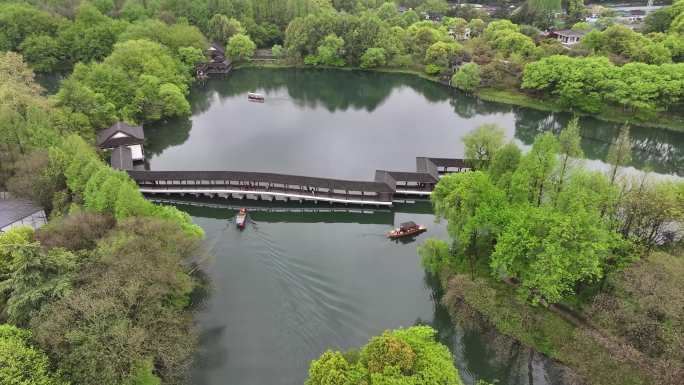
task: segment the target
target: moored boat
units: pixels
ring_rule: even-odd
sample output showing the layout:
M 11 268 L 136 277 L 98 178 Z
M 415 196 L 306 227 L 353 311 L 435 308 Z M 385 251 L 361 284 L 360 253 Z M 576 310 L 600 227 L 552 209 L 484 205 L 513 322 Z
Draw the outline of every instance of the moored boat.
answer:
M 423 232 L 427 231 L 427 227 L 423 226 L 424 225 L 419 225 L 411 221 L 403 223 L 397 228 L 387 233 L 387 237 L 391 239 L 395 239 L 412 236 L 419 234 Z
M 248 99 L 249 101 L 258 102 L 263 102 L 265 101 L 265 97 L 263 94 L 253 93 L 249 92 L 251 93 L 248 93 Z
M 241 208 L 238 213 L 236 217 L 236 223 L 238 228 L 240 229 L 244 229 L 246 224 L 247 218 L 247 211 L 245 208 Z

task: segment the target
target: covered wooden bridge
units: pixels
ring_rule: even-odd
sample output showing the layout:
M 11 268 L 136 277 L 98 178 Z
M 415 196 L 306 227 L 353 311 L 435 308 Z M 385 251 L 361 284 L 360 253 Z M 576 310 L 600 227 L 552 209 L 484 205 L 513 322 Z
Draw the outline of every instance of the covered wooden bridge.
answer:
M 410 172 L 377 170 L 373 181 L 358 181 L 258 172 L 224 171 L 149 171 L 127 170 L 129 174 L 140 187 L 140 191 L 145 194 L 182 195 L 204 196 L 243 199 L 247 198 L 288 201 L 300 201 L 327 202 L 333 204 L 391 206 L 395 199 L 411 197 L 428 197 L 443 173 L 463 171 L 469 169 L 462 159 L 417 158 L 417 172 Z
M 324 202 L 366 205 L 391 206 L 394 192 L 389 185 L 380 182 L 354 181 L 271 173 L 228 171 L 129 171 L 130 176 L 138 183 L 141 192 L 148 194 L 187 194 L 217 196 L 229 198 L 246 198 L 269 199 Z

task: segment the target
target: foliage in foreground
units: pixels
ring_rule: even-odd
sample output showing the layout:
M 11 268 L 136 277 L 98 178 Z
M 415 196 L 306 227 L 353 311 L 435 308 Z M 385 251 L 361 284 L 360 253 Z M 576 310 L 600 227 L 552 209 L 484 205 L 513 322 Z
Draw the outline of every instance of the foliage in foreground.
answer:
M 360 351 L 340 352 L 327 351 L 318 359 L 312 361 L 309 370 L 309 377 L 304 385 L 324 385 L 328 384 L 347 385 L 376 384 L 449 385 L 462 385 L 458 372 L 454 366 L 451 354 L 447 348 L 435 340 L 436 331 L 428 326 L 415 326 L 410 328 L 386 331 L 380 336 L 373 337 Z
M 584 169 L 577 160 L 583 155 L 579 143 L 578 121 L 572 121 L 558 137 L 550 133 L 539 135 L 528 153 L 523 156 L 514 144 L 503 145 L 501 130 L 486 124 L 464 137 L 466 153 L 478 170 L 472 172 L 447 175 L 440 180 L 431 197 L 438 216 L 448 221 L 448 230 L 453 240 L 452 248 L 433 239 L 419 249 L 425 267 L 432 272 L 439 272 L 445 268 L 461 268 L 470 271 L 472 277 L 480 271 L 517 284 L 519 294 L 533 303 L 556 303 L 573 297 L 579 288 L 599 284 L 609 272 L 621 269 L 632 261 L 631 245 L 648 248 L 677 239 L 677 224 L 684 220 L 684 184 L 667 181 L 649 183 L 645 177 L 640 179 L 619 178 L 618 170 L 630 160 L 631 143 L 627 129 L 623 131 L 609 151 L 608 161 L 613 164 L 607 175 Z
M 32 199 L 44 205 L 51 215 L 50 223 L 36 232 L 22 227 L 0 234 L 0 313 L 5 321 L 30 331 L 11 332 L 22 338 L 0 335 L 0 383 L 51 385 L 66 382 L 76 385 L 178 384 L 183 381 L 195 347 L 192 316 L 189 309 L 190 293 L 197 285 L 189 263 L 203 232 L 187 215 L 171 207 L 156 206 L 144 199 L 128 175 L 109 168 L 89 144 L 77 134 L 89 125 L 78 114 L 48 102 L 33 81 L 33 74 L 15 53 L 2 53 L 0 57 L 0 95 L 8 97 L 0 110 L 0 184 L 19 196 Z M 56 374 L 48 374 L 47 368 L 54 369 Z
M 160 378 L 169 384 L 182 383 L 194 350 L 195 342 L 192 315 L 188 309 L 191 292 L 197 284 L 186 263 L 197 251 L 197 240 L 189 237 L 173 222 L 149 218 L 132 218 L 120 221 L 115 227 L 111 219 L 87 213 L 75 213 L 34 233 L 33 229 L 18 227 L 0 235 L 0 281 L 3 309 L 12 324 L 31 329 L 31 343 L 42 349 L 57 368 L 61 378 L 74 384 L 92 384 L 119 385 L 125 383 L 137 383 L 137 378 Z M 6 381 L 9 377 L 0 377 L 0 382 Z
M 46 354 L 31 345 L 31 334 L 29 331 L 20 329 L 10 325 L 4 324 L 0 326 L 0 380 L 3 384 L 12 385 L 68 385 L 68 383 L 61 381 L 51 374 L 49 370 L 49 363 Z

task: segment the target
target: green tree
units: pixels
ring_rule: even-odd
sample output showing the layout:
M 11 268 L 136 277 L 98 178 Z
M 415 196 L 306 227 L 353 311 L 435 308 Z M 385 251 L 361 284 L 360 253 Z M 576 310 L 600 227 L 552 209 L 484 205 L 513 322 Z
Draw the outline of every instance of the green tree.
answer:
M 567 20 L 569 24 L 575 23 L 584 19 L 585 11 L 584 0 L 567 0 Z
M 502 146 L 504 142 L 505 134 L 502 128 L 495 124 L 484 124 L 479 126 L 474 130 L 462 137 L 462 140 L 465 146 L 465 156 L 472 164 L 477 169 L 484 169 L 488 167 L 490 162 L 498 151 Z
M 272 46 L 271 52 L 273 56 L 274 57 L 278 59 L 283 58 L 284 54 L 285 54 L 284 50 L 282 46 L 278 44 L 276 44 Z
M 186 69 L 186 73 L 194 74 L 197 64 L 204 62 L 206 58 L 203 50 L 195 47 L 182 47 L 178 49 L 178 56 L 181 62 Z
M 649 13 L 646 16 L 644 23 L 645 24 L 644 31 L 645 33 L 656 32 L 667 32 L 672 22 L 673 18 L 671 13 L 669 9 L 665 8 L 662 8 Z
M 9 273 L 0 279 L 0 289 L 7 297 L 7 305 L 6 310 L 9 321 L 16 325 L 25 326 L 31 318 L 33 312 L 40 310 L 43 305 L 49 302 L 63 297 L 70 292 L 75 271 L 78 265 L 78 258 L 70 252 L 59 249 L 53 249 L 46 252 L 42 251 L 38 242 L 32 242 L 26 244 L 4 245 L 5 253 L 9 252 L 11 260 L 9 264 Z
M 477 263 L 490 252 L 492 243 L 507 221 L 507 212 L 504 205 L 505 201 L 505 195 L 503 191 L 494 185 L 488 174 L 481 171 L 451 174 L 440 179 L 431 196 L 431 200 L 437 217 L 448 220 L 448 231 L 455 244 L 456 262 L 466 261 L 472 276 L 474 276 Z M 446 255 L 432 255 L 429 249 L 424 249 L 425 259 L 431 263 L 437 260 L 445 261 Z
M 104 15 L 95 7 L 87 3 L 83 3 L 78 8 L 74 22 L 67 25 L 58 32 L 57 39 L 64 52 L 62 53 L 69 63 L 73 64 L 79 62 L 88 63 L 92 61 L 101 61 L 111 53 L 119 35 L 126 29 L 129 23 L 119 20 L 114 20 Z
M 169 95 L 167 83 L 174 85 L 184 97 L 187 91 L 190 78 L 188 68 L 178 59 L 170 55 L 169 50 L 158 43 L 146 40 L 128 40 L 115 45 L 114 52 L 101 63 L 94 63 L 87 65 L 78 64 L 69 79 L 65 81 L 56 96 L 58 106 L 67 107 L 88 117 L 94 125 L 101 127 L 108 126 L 116 120 L 126 120 L 134 122 L 152 121 L 167 116 L 177 116 L 178 112 L 189 111 L 189 108 L 181 108 L 174 98 L 163 98 Z
M 536 137 L 532 148 L 521 160 L 520 165 L 512 177 L 512 184 L 513 194 L 518 201 L 525 201 L 541 206 L 547 189 L 552 185 L 552 179 L 553 173 L 557 164 L 557 157 L 559 144 L 557 139 L 551 132 L 547 132 Z
M 345 353 L 327 351 L 318 359 L 312 361 L 305 385 L 318 385 L 331 384 L 350 385 L 362 383 L 385 384 L 406 384 L 427 385 L 431 384 L 462 385 L 458 372 L 455 368 L 451 354 L 445 346 L 435 340 L 436 331 L 428 326 L 415 326 L 410 328 L 387 331 L 381 336 L 374 337 L 361 349 L 360 353 Z
M 204 51 L 207 46 L 207 42 L 203 34 L 197 27 L 186 24 L 178 23 L 170 25 L 158 20 L 152 19 L 148 19 L 133 23 L 120 35 L 118 41 L 123 42 L 130 40 L 147 40 L 158 43 L 168 48 L 170 53 L 175 55 L 182 47 L 192 47 Z
M 449 70 L 456 56 L 463 48 L 460 44 L 453 42 L 449 43 L 440 41 L 433 44 L 427 49 L 424 61 L 425 64 L 438 66 L 442 72 Z
M 574 117 L 561 132 L 558 139 L 559 147 L 559 152 L 561 157 L 559 174 L 556 189 L 556 194 L 560 193 L 563 187 L 568 171 L 571 166 L 572 159 L 578 159 L 584 156 L 583 150 L 581 148 L 581 141 L 579 121 L 579 117 Z
M 630 137 L 629 126 L 625 125 L 621 129 L 619 134 L 615 142 L 610 147 L 605 161 L 612 166 L 609 173 L 611 185 L 615 183 L 619 169 L 630 163 L 632 159 L 631 153 L 633 144 Z
M 119 222 L 114 232 L 99 242 L 87 266 L 79 269 L 78 284 L 69 295 L 53 300 L 31 319 L 31 327 L 36 341 L 50 356 L 59 357 L 58 369 L 75 383 L 111 385 L 137 383 L 155 383 L 154 374 L 165 383 L 178 383 L 184 381 L 187 364 L 191 359 L 196 341 L 192 325 L 192 315 L 188 309 L 189 295 L 195 284 L 184 261 L 195 254 L 198 244 L 186 235 L 177 224 L 167 221 L 137 218 Z M 153 374 L 148 363 L 155 363 Z
M 28 4 L 8 3 L 5 2 L 0 5 L 0 51 L 16 51 L 24 40 L 31 35 L 44 35 L 53 36 L 59 27 L 61 20 Z
M 603 226 L 598 212 L 579 209 L 572 212 L 558 213 L 547 208 L 523 205 L 512 214 L 510 223 L 497 239 L 495 250 L 491 257 L 491 266 L 495 274 L 501 277 L 514 277 L 520 282 L 519 292 L 533 303 L 556 303 L 574 292 L 577 284 L 581 282 L 593 282 L 603 276 L 603 266 L 615 242 L 615 236 Z
M 6 384 L 29 385 L 68 385 L 68 383 L 63 382 L 50 372 L 50 364 L 48 358 L 45 353 L 31 345 L 31 331 L 20 329 L 10 325 L 4 324 L 0 326 L 0 363 L 0 383 Z
M 444 268 L 448 266 L 449 262 L 449 246 L 445 241 L 436 239 L 428 239 L 423 244 L 418 247 L 418 254 L 421 258 L 421 265 L 429 272 L 433 274 L 438 274 Z
M 225 45 L 232 36 L 239 34 L 243 34 L 246 32 L 241 23 L 237 20 L 221 14 L 215 14 L 209 22 L 210 38 Z
M 56 70 L 61 61 L 61 57 L 62 49 L 57 40 L 50 36 L 46 35 L 31 35 L 23 41 L 19 48 L 35 72 L 51 72 Z
M 472 92 L 476 90 L 479 86 L 481 82 L 480 69 L 479 65 L 475 63 L 467 63 L 463 64 L 453 76 L 451 80 L 451 84 L 457 88 L 463 91 L 468 92 Z
M 234 35 L 229 39 L 226 51 L 231 58 L 236 61 L 242 61 L 250 59 L 254 54 L 256 50 L 256 45 L 250 38 L 250 37 L 244 34 L 239 33 Z
M 381 48 L 368 48 L 364 54 L 361 58 L 361 68 L 371 68 L 382 67 L 386 65 L 386 58 L 385 49 Z
M 511 177 L 518 167 L 522 154 L 520 148 L 513 142 L 509 142 L 498 150 L 494 155 L 490 166 L 488 170 L 493 182 L 498 186 L 506 191 L 510 191 Z
M 344 66 L 346 61 L 342 58 L 343 52 L 343 48 L 345 43 L 343 39 L 334 34 L 331 34 L 326 36 L 318 47 L 317 54 L 320 64 L 332 66 Z

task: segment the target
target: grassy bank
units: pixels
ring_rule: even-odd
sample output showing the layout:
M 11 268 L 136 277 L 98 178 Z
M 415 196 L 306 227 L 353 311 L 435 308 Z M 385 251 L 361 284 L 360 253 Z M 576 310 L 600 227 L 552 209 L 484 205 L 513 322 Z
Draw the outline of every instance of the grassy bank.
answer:
M 654 252 L 631 266 L 608 274 L 600 292 L 586 298 L 571 311 L 566 308 L 533 306 L 518 298 L 515 287 L 492 278 L 482 269 L 474 278 L 457 267 L 453 267 L 440 273 L 445 294 L 442 300 L 455 322 L 469 322 L 475 313 L 477 319 L 493 326 L 501 333 L 511 337 L 572 369 L 590 385 L 656 385 L 670 385 L 679 384 L 684 375 L 684 314 L 680 311 L 684 305 L 684 282 L 680 279 L 684 271 L 684 250 L 680 249 Z
M 560 316 L 544 308 L 530 306 L 517 299 L 514 290 L 505 284 L 482 277 L 471 279 L 468 275 L 456 273 L 442 282 L 446 292 L 443 301 L 455 322 L 460 322 L 459 317 L 475 312 L 485 321 L 495 327 L 498 331 L 519 341 L 524 345 L 530 347 L 567 366 L 589 384 L 596 385 L 638 385 L 655 384 L 652 380 L 644 375 L 636 366 L 616 360 L 613 354 L 595 341 L 595 336 L 585 330 L 576 327 Z
M 324 65 L 313 66 L 301 64 L 295 64 L 279 61 L 253 61 L 236 64 L 235 69 L 248 68 L 265 68 L 282 69 L 286 68 L 307 69 L 331 69 L 345 71 L 364 71 L 388 73 L 410 74 L 434 82 L 438 82 L 438 77 L 431 76 L 426 74 L 419 68 L 401 68 L 381 67 L 370 69 L 348 66 L 344 67 L 322 66 Z
M 618 123 L 623 123 L 628 122 L 650 127 L 656 127 L 675 131 L 684 132 L 684 117 L 676 115 L 660 113 L 653 114 L 626 112 L 618 108 L 612 107 L 605 107 L 599 114 L 593 114 L 579 113 L 583 116 L 590 116 L 600 120 Z M 546 111 L 555 112 L 571 112 L 551 100 L 543 100 L 532 97 L 523 93 L 511 90 L 503 90 L 489 88 L 478 91 L 477 96 L 483 100 L 514 105 Z
M 629 122 L 645 126 L 666 129 L 680 132 L 684 132 L 684 116 L 660 113 L 656 114 L 630 113 L 614 107 L 607 107 L 598 114 L 589 114 L 579 113 L 583 116 L 590 116 L 605 121 L 619 123 Z M 542 100 L 514 90 L 505 90 L 490 88 L 478 90 L 476 96 L 483 100 L 552 112 L 572 112 L 551 100 Z M 318 68 L 353 71 L 351 70 L 360 70 L 387 73 L 397 73 L 414 75 L 429 81 L 439 82 L 439 78 L 425 74 L 421 68 L 392 68 L 386 67 L 367 69 L 356 67 L 334 67 L 318 66 L 314 67 L 301 64 L 295 64 L 279 61 L 270 61 L 268 62 L 251 62 L 241 63 L 235 66 L 236 69 L 245 68 Z

